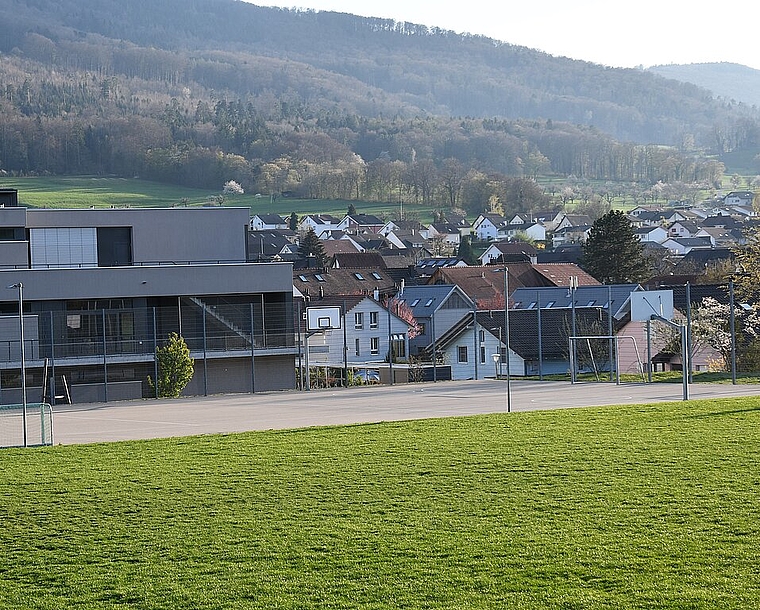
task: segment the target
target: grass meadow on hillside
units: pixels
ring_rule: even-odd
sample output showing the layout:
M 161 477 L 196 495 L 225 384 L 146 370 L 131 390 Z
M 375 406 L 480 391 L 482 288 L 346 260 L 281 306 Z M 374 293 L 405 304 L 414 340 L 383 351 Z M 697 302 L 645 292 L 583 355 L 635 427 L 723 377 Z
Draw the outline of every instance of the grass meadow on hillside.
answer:
M 0 608 L 278 609 L 370 608 L 461 609 L 465 608 L 584 609 L 635 608 L 744 609 L 760 606 L 760 406 L 753 398 L 498 415 L 25 450 L 1 452 Z
M 79 176 L 81 177 L 37 177 L 0 179 L 0 188 L 14 188 L 19 190 L 19 204 L 37 208 L 142 207 L 204 206 L 222 191 L 216 191 L 188 188 L 136 179 Z M 286 218 L 294 211 L 300 216 L 312 213 L 333 214 L 341 219 L 347 212 L 349 205 L 353 203 L 359 213 L 373 214 L 382 217 L 393 217 L 401 211 L 396 203 L 352 202 L 340 200 L 305 200 L 279 197 L 272 202 L 268 197 L 257 197 L 253 194 L 246 193 L 242 195 L 226 195 L 224 205 L 230 207 L 249 207 L 252 213 L 276 213 Z M 414 217 L 424 222 L 432 221 L 432 207 L 406 204 L 403 209 L 405 217 Z

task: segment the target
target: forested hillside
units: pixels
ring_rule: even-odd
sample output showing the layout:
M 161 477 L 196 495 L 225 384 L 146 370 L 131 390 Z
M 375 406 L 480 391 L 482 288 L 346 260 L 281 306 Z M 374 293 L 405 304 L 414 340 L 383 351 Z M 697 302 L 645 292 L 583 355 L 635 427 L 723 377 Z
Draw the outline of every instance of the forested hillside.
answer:
M 302 196 L 437 201 L 456 207 L 464 202 L 474 210 L 509 194 L 509 178 L 528 179 L 540 173 L 651 184 L 657 181 L 714 184 L 724 169 L 707 155 L 756 145 L 760 140 L 757 111 L 748 107 L 713 100 L 707 91 L 638 70 L 617 70 L 561 58 L 487 39 L 404 23 L 339 14 L 264 8 L 230 0 L 0 0 L 0 169 L 7 172 L 73 174 L 90 173 L 132 176 L 212 188 L 231 178 L 262 194 L 292 191 Z
M 752 106 L 760 107 L 760 71 L 746 66 L 726 62 L 718 63 L 677 64 L 653 66 L 647 70 L 667 78 L 694 84 L 709 90 L 716 95 L 727 100 L 733 100 Z

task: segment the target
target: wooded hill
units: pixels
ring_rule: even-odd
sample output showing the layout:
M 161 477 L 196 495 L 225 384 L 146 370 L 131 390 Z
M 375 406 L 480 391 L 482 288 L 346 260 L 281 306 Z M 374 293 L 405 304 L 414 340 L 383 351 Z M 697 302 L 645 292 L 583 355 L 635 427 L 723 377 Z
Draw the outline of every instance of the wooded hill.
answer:
M 340 14 L 265 8 L 230 0 L 0 0 L 0 164 L 9 172 L 107 173 L 215 188 L 230 178 L 263 194 L 291 190 L 310 197 L 444 199 L 457 206 L 466 175 L 484 185 L 499 183 L 504 176 L 531 177 L 541 172 L 611 181 L 713 183 L 721 178 L 722 166 L 704 155 L 755 146 L 760 142 L 757 111 L 743 105 L 714 100 L 708 91 L 637 70 L 619 70 L 557 57 L 490 39 L 405 23 Z M 471 207 L 477 208 L 499 191 L 484 186 Z

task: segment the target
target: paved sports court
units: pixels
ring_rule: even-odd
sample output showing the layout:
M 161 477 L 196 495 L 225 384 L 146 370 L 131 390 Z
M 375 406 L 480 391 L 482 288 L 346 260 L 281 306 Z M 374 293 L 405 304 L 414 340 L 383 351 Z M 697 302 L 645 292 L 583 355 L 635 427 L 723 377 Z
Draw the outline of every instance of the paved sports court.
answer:
M 148 400 L 80 405 L 60 405 L 55 408 L 54 444 L 72 444 L 183 436 L 189 435 L 389 421 L 507 412 L 506 381 L 488 380 L 363 387 L 276 393 L 227 395 L 170 400 Z M 601 384 L 512 380 L 511 385 L 511 407 L 514 412 L 547 409 L 619 404 L 645 403 L 683 400 L 682 384 Z M 689 387 L 689 398 L 721 398 L 735 396 L 757 396 L 760 407 L 760 385 L 694 384 Z

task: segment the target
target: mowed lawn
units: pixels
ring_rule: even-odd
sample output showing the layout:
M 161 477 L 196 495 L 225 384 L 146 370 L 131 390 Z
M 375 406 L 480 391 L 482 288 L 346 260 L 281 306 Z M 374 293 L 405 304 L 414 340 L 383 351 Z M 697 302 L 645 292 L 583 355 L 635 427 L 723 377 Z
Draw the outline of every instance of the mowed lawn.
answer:
M 0 480 L 0 608 L 448 608 L 659 608 L 760 608 L 760 405 L 754 398 L 509 414 L 409 422 L 23 450 L 2 450 Z

